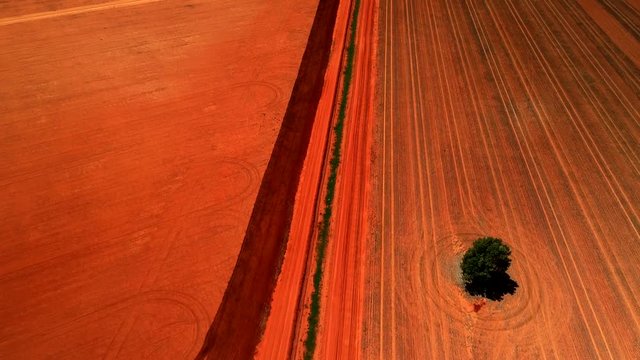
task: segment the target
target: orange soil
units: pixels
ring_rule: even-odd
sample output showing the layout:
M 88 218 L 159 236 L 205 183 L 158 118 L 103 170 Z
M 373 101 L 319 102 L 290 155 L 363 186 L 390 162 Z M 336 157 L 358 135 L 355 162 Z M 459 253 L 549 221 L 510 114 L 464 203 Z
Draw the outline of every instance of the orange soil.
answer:
M 299 341 L 294 343 L 294 339 L 299 339 L 304 336 L 306 321 L 301 306 L 305 300 L 301 294 L 305 294 L 305 275 L 309 274 L 312 264 L 309 260 L 313 258 L 308 256 L 313 251 L 317 236 L 316 225 L 320 218 L 319 194 L 324 185 L 322 180 L 331 133 L 332 118 L 339 89 L 339 76 L 342 70 L 343 54 L 351 5 L 351 1 L 340 1 L 333 36 L 333 42 L 330 58 L 324 77 L 324 83 L 320 100 L 316 112 L 310 141 L 297 189 L 291 225 L 284 259 L 271 304 L 270 312 L 263 335 L 256 354 L 256 359 L 282 359 L 299 350 Z
M 638 40 L 623 31 L 640 26 L 637 12 L 611 14 L 594 10 L 593 1 L 572 2 L 509 0 L 497 4 L 472 0 L 461 2 L 437 1 L 382 1 L 380 8 L 380 111 L 375 136 L 372 236 L 366 274 L 367 293 L 364 310 L 363 357 L 385 359 L 530 359 L 640 359 L 640 241 L 640 144 L 640 78 L 637 63 Z M 502 237 L 514 251 L 511 275 L 520 285 L 515 295 L 507 295 L 503 302 L 478 303 L 459 289 L 458 262 L 464 250 L 480 234 Z M 626 26 L 601 27 L 622 20 Z
M 339 0 L 320 0 L 295 84 L 272 155 L 265 173 L 237 263 L 221 304 L 198 358 L 223 359 L 246 359 L 255 354 L 267 320 L 273 295 L 287 246 L 287 237 L 292 219 L 297 188 L 314 127 L 314 121 L 323 91 L 325 72 L 329 63 L 333 34 L 339 6 Z
M 114 0 L 110 1 L 100 0 L 14 0 L 12 1 L 3 1 L 0 5 L 0 14 L 2 14 L 2 19 L 0 23 L 4 24 L 10 22 L 25 22 L 37 17 L 38 19 L 44 15 L 51 17 L 56 17 L 68 12 L 91 11 L 96 8 L 100 9 L 102 4 L 119 4 L 128 5 L 134 2 L 139 2 L 160 1 L 158 0 Z
M 376 72 L 377 28 L 378 0 L 361 0 L 360 11 L 356 33 L 356 51 L 347 112 L 345 120 L 343 145 L 334 205 L 334 216 L 332 220 L 327 256 L 324 266 L 324 276 L 320 324 L 316 354 L 316 359 L 356 359 L 362 357 L 362 335 L 364 291 L 364 270 L 369 232 L 368 211 L 370 191 L 372 134 L 373 128 Z
M 194 358 L 221 300 L 240 247 L 258 189 L 288 101 L 315 11 L 316 1 L 290 2 L 168 0 L 159 2 L 139 1 L 67 1 L 51 2 L 15 1 L 0 7 L 0 143 L 1 220 L 0 267 L 0 358 Z
M 640 39 L 640 23 L 637 12 L 630 11 L 628 15 L 624 13 L 615 12 L 615 6 L 610 7 L 611 14 L 599 3 L 595 0 L 581 0 L 578 1 L 585 11 L 597 25 L 609 38 L 618 48 L 624 49 L 625 55 L 634 63 L 636 67 L 640 67 L 640 42 L 637 40 Z M 630 21 L 629 27 L 632 32 L 627 32 L 623 27 L 623 23 L 617 19 Z M 624 16 L 632 16 L 636 15 L 635 19 L 625 19 Z
M 361 255 L 365 249 L 368 229 L 365 215 L 368 202 L 369 154 L 373 115 L 374 83 L 374 68 L 376 37 L 375 31 L 377 3 L 373 1 L 362 1 L 357 41 L 358 45 L 350 96 L 350 102 L 346 122 L 342 161 L 336 193 L 335 214 L 325 270 L 321 316 L 321 324 L 316 358 L 359 358 L 360 346 L 363 265 Z M 345 45 L 348 21 L 352 11 L 353 1 L 342 1 L 336 27 L 332 57 L 325 79 L 325 87 L 320 107 L 317 112 L 313 135 L 298 191 L 287 252 L 274 297 L 265 333 L 256 357 L 265 359 L 293 357 L 300 358 L 304 351 L 303 341 L 306 335 L 309 296 L 314 265 L 314 246 L 317 240 L 317 223 L 320 218 L 323 204 L 329 147 L 327 141 L 332 139 L 334 132 L 328 132 L 331 118 L 335 121 L 335 112 L 342 79 L 341 73 L 344 59 L 343 49 Z

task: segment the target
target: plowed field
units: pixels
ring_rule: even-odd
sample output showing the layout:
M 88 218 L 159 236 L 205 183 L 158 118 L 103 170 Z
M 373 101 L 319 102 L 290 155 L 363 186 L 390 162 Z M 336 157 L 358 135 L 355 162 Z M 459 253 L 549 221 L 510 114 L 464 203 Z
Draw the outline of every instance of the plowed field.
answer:
M 328 0 L 300 2 L 137 0 L 29 1 L 0 3 L 0 183 L 3 188 L 0 206 L 0 358 L 249 358 L 302 358 L 312 348 L 315 358 L 424 359 L 640 359 L 640 99 L 640 6 L 620 0 L 506 0 L 502 1 Z M 500 236 L 514 251 L 510 274 L 520 287 L 501 301 L 475 300 L 461 291 L 458 264 L 463 253 L 477 237 Z M 307 343 L 311 298 L 320 299 L 312 346 Z M 327 240 L 323 257 L 318 256 L 319 239 Z
M 364 358 L 395 359 L 635 359 L 640 357 L 640 207 L 640 43 L 640 14 L 638 8 L 623 1 L 446 1 L 380 0 L 379 105 L 374 145 L 372 231 L 366 278 L 367 289 L 363 339 Z M 503 238 L 513 249 L 512 277 L 520 284 L 516 292 L 501 301 L 475 305 L 457 286 L 458 259 L 474 239 L 484 234 Z
M 258 190 L 286 109 L 316 9 L 317 1 L 235 1 L 219 0 L 13 1 L 0 3 L 0 200 L 0 359 L 116 359 L 192 359 L 198 353 L 221 300 L 236 261 Z

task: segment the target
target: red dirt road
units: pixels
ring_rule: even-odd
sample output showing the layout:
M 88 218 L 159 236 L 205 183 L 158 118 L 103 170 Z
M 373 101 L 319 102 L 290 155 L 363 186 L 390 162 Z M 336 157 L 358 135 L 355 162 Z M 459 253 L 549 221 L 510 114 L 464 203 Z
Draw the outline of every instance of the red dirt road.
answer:
M 0 198 L 0 320 L 0 358 L 73 358 L 174 359 L 195 357 L 216 312 L 235 263 L 263 173 L 269 159 L 294 82 L 318 2 L 198 1 L 68 1 L 12 1 L 0 6 L 0 142 L 2 194 Z
M 368 203 L 370 154 L 375 82 L 375 71 L 376 21 L 377 1 L 364 1 L 361 5 L 357 37 L 357 48 L 345 128 L 342 162 L 336 192 L 336 216 L 333 222 L 325 271 L 321 317 L 316 358 L 360 358 L 361 340 L 363 277 L 363 252 L 366 247 L 368 225 L 366 216 Z M 325 88 L 317 114 L 312 138 L 298 191 L 287 252 L 272 304 L 271 312 L 256 359 L 302 358 L 307 326 L 308 305 L 315 259 L 314 252 L 318 234 L 317 223 L 320 219 L 326 183 L 329 144 L 334 134 L 328 127 L 336 121 L 336 107 L 343 80 L 339 73 L 344 65 L 344 52 L 348 22 L 353 10 L 353 1 L 342 1 L 336 27 L 332 57 L 325 79 Z
M 361 0 L 355 44 L 356 49 L 351 86 L 345 123 L 343 145 L 334 205 L 334 217 L 332 221 L 326 261 L 324 267 L 325 274 L 317 349 L 315 357 L 319 359 L 354 359 L 363 358 L 362 350 L 363 312 L 365 286 L 364 281 L 364 272 L 369 232 L 369 221 L 368 217 L 371 187 L 371 161 L 372 135 L 375 116 L 374 106 L 376 78 L 377 22 L 378 0 Z
M 281 359 L 299 353 L 306 327 L 306 318 L 303 309 L 307 287 L 304 276 L 309 274 L 314 247 L 317 237 L 316 225 L 320 218 L 319 196 L 324 185 L 323 178 L 331 133 L 333 114 L 339 90 L 339 79 L 341 72 L 348 24 L 351 12 L 351 1 L 340 1 L 332 38 L 333 42 L 329 61 L 325 72 L 322 92 L 313 123 L 313 128 L 297 190 L 285 255 L 276 288 L 273 294 L 269 316 L 266 323 L 265 331 L 256 353 L 256 359 Z
M 383 0 L 380 7 L 380 111 L 375 136 L 372 236 L 366 273 L 367 295 L 364 308 L 363 357 L 385 359 L 640 359 L 640 217 L 640 112 L 640 71 L 637 60 L 639 12 L 621 2 L 581 0 L 576 2 L 509 0 L 503 2 Z M 520 286 L 515 295 L 507 295 L 504 301 L 477 305 L 458 288 L 457 264 L 463 251 L 481 234 L 502 237 L 514 250 L 511 274 Z

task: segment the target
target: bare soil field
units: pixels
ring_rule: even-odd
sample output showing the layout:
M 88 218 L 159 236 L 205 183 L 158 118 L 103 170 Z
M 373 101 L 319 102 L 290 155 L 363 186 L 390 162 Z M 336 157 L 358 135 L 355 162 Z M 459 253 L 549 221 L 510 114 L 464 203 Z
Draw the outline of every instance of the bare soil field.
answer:
M 11 1 L 0 4 L 0 152 L 0 182 L 3 190 L 0 196 L 0 315 L 0 358 L 48 358 L 169 359 L 194 358 L 217 311 L 237 258 L 261 180 L 280 128 L 316 10 L 317 1 L 289 2 L 231 1 L 125 0 L 105 2 L 103 1 Z
M 620 1 L 509 1 L 380 1 L 378 99 L 379 111 L 375 130 L 370 250 L 367 267 L 362 347 L 364 359 L 640 359 L 640 249 L 640 119 L 639 18 L 638 6 Z M 459 288 L 458 261 L 471 242 L 482 234 L 503 238 L 513 249 L 513 265 L 509 273 L 520 285 L 514 295 L 507 295 L 503 301 L 477 304 Z

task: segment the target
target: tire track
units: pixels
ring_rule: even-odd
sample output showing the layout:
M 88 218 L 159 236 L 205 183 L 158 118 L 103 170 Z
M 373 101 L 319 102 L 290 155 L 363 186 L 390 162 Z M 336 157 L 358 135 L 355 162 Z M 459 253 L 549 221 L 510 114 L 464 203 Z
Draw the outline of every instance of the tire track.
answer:
M 394 193 L 395 189 L 394 174 L 394 104 L 394 58 L 393 54 L 395 33 L 394 28 L 394 0 L 386 0 L 387 7 L 385 29 L 385 82 L 388 86 L 388 92 L 386 85 L 383 107 L 384 120 L 383 133 L 383 161 L 382 186 L 383 190 L 382 201 L 382 233 L 380 258 L 381 268 L 380 276 L 381 288 L 380 311 L 380 359 L 386 359 L 385 335 L 389 334 L 391 358 L 396 358 L 395 281 L 395 198 Z M 389 317 L 390 321 L 389 327 L 385 326 L 385 300 L 389 291 L 390 305 Z M 390 169 L 388 179 L 388 187 L 389 207 L 386 206 L 387 190 L 387 165 Z M 385 278 L 387 273 L 390 273 L 390 280 L 387 288 Z M 385 266 L 387 256 L 389 259 L 388 272 Z M 386 229 L 387 217 L 389 224 L 388 230 Z M 388 156 L 390 164 L 386 164 Z M 388 241 L 389 249 L 386 247 Z M 389 129 L 387 133 L 387 124 Z
M 609 345 L 592 303 L 586 291 L 586 287 L 578 268 L 575 260 L 561 226 L 551 201 L 549 199 L 549 205 L 556 221 L 556 223 L 561 232 L 570 259 L 576 272 L 578 279 L 588 303 L 590 309 L 606 348 L 610 358 L 613 358 Z M 527 85 L 527 79 L 521 64 L 517 58 L 514 51 L 507 51 L 511 60 L 514 64 L 521 82 L 529 99 L 537 100 L 533 104 L 537 117 L 541 120 L 543 119 L 542 112 L 547 120 L 549 119 L 543 107 L 541 111 L 536 104 L 536 102 L 541 104 L 539 97 L 533 88 Z M 487 6 L 493 20 L 496 24 L 500 35 L 503 42 L 507 48 L 515 49 L 508 39 L 495 13 L 490 6 Z M 561 165 L 561 168 L 566 178 L 570 179 L 568 176 L 567 165 L 562 162 L 557 148 L 555 144 L 551 139 L 543 121 L 543 126 L 548 139 L 554 150 L 554 153 Z M 527 136 L 521 126 L 519 126 L 521 132 L 526 146 L 528 148 Z M 545 173 L 544 168 L 541 169 L 544 176 L 539 179 L 544 190 L 545 188 L 543 178 L 549 178 Z M 535 152 L 529 150 L 530 158 L 536 168 L 536 163 L 533 155 Z M 524 32 L 519 22 L 517 22 L 520 30 Z M 528 38 L 527 43 L 532 46 Z
M 498 89 L 501 100 L 507 115 L 512 132 L 517 142 L 520 154 L 525 163 L 526 168 L 532 183 L 546 222 L 560 258 L 567 280 L 568 280 L 578 307 L 586 325 L 593 348 L 596 352 L 598 358 L 602 358 L 594 336 L 577 293 L 576 286 L 571 277 L 566 260 L 562 254 L 559 243 L 545 207 L 541 195 L 535 180 L 537 177 L 540 181 L 546 202 L 550 205 L 551 212 L 555 220 L 563 239 L 564 239 L 564 234 L 559 226 L 555 210 L 551 207 L 552 203 L 547 190 L 542 181 L 542 177 L 538 168 L 531 155 L 531 150 L 525 138 L 523 140 L 528 153 L 531 160 L 528 161 L 521 141 L 515 128 L 514 123 L 518 124 L 515 118 L 517 113 L 514 107 L 513 102 L 510 98 L 509 93 L 500 73 L 497 62 L 492 53 L 488 49 L 488 43 L 485 30 L 480 21 L 476 7 L 467 2 L 467 7 L 472 16 L 473 21 L 479 36 L 483 39 L 482 44 L 483 51 L 488 61 L 489 66 L 494 79 L 500 82 Z M 533 168 L 537 176 L 535 178 L 531 169 L 530 161 L 533 163 Z M 585 286 L 581 283 L 583 291 Z M 572 262 L 575 269 L 575 261 Z
M 591 232 L 597 240 L 597 244 L 600 252 L 605 258 L 609 272 L 614 278 L 617 286 L 621 292 L 621 295 L 628 309 L 630 315 L 640 332 L 640 322 L 634 309 L 640 308 L 636 300 L 633 291 L 629 286 L 626 279 L 623 274 L 621 279 L 616 270 L 620 268 L 619 262 L 613 254 L 613 261 L 610 256 L 611 252 L 606 246 L 607 242 L 599 235 L 602 231 L 602 225 L 595 226 L 594 223 L 598 217 L 596 216 L 592 218 L 589 214 L 589 205 L 585 204 L 581 194 L 585 191 L 579 191 L 579 182 L 572 178 L 571 171 L 565 171 L 565 168 L 571 168 L 568 162 L 563 160 L 557 155 L 558 162 L 563 163 L 562 171 L 565 177 L 569 180 L 571 189 L 574 197 L 579 203 L 583 216 L 588 223 Z M 523 32 L 526 28 L 519 14 L 511 2 L 508 2 L 513 16 L 517 18 L 518 25 Z M 562 153 L 564 159 L 568 159 L 567 151 L 562 149 L 562 141 L 556 141 L 557 146 L 561 148 L 560 152 Z M 542 107 L 542 112 L 547 120 L 546 122 L 551 124 L 551 119 Z M 548 142 L 553 142 L 552 137 L 547 133 Z M 534 96 L 540 102 L 538 94 Z M 548 129 L 554 129 L 550 125 Z M 552 71 L 549 66 L 548 71 Z M 553 136 L 558 139 L 557 135 Z M 529 42 L 530 46 L 533 43 Z M 600 229 L 599 232 L 596 227 Z M 629 292 L 630 296 L 626 293 Z
M 460 206 L 463 216 L 467 215 L 465 210 L 469 207 L 466 204 L 465 197 L 463 194 L 462 186 L 460 183 L 460 178 L 457 161 L 456 162 L 454 152 L 453 143 L 449 129 L 450 118 L 449 120 L 448 113 L 444 110 L 445 118 L 446 131 L 448 135 L 450 148 L 453 159 L 453 165 L 456 181 L 458 196 L 459 196 Z M 435 37 L 438 32 L 437 26 L 434 24 L 433 13 L 433 9 L 428 5 L 429 9 L 428 22 L 428 28 L 431 38 L 432 43 L 439 47 L 439 40 Z M 435 59 L 436 65 L 436 70 L 439 87 L 439 92 L 441 95 L 441 100 L 443 104 L 446 103 L 444 86 L 442 78 L 442 72 L 440 65 L 440 55 L 438 54 Z
M 575 260 L 569 246 L 568 246 L 566 237 L 563 232 L 556 212 L 543 180 L 546 176 L 544 169 L 541 170 L 544 176 L 541 176 L 537 164 L 532 154 L 536 153 L 532 151 L 526 136 L 519 121 L 515 121 L 522 135 L 522 140 L 529 156 L 531 162 L 540 182 L 548 204 L 564 243 L 568 251 L 569 257 L 574 268 L 574 269 L 578 270 Z M 489 13 L 493 21 L 497 26 L 502 41 L 506 46 L 507 52 L 512 61 L 516 65 L 516 69 L 527 94 L 529 95 L 529 98 L 533 98 L 525 82 L 521 73 L 521 69 L 517 65 L 512 51 L 513 47 L 512 45 L 510 50 L 509 42 L 504 34 L 494 13 L 490 7 L 488 6 Z M 603 338 L 604 342 L 608 350 L 608 345 L 606 341 L 597 317 L 587 293 L 586 292 L 586 288 L 579 272 L 576 272 L 578 277 L 579 282 L 585 295 L 593 316 L 600 331 L 600 333 Z M 506 97 L 510 105 L 511 111 L 506 113 L 511 114 L 517 119 L 517 112 L 514 106 L 506 86 L 501 80 Z M 512 128 L 520 148 L 521 148 L 520 141 L 514 128 Z M 566 274 L 571 283 L 573 282 L 571 279 L 569 271 L 566 270 Z M 527 162 L 527 168 L 529 168 L 528 162 L 526 159 L 524 152 L 522 152 L 523 159 Z M 536 193 L 539 193 L 535 182 L 533 180 L 533 184 L 536 189 Z M 514 122 L 510 115 L 509 115 L 511 126 Z M 553 234 L 553 228 L 549 222 L 549 228 Z M 588 325 L 586 318 L 583 313 L 584 322 Z M 543 205 L 542 208 L 545 213 L 545 218 L 547 218 L 546 211 L 544 211 L 545 207 Z M 496 67 L 498 75 L 502 72 Z M 555 235 L 552 236 L 558 245 Z M 565 260 L 562 260 L 566 269 Z M 599 354 L 599 349 L 595 347 L 596 350 Z M 558 248 L 559 254 L 562 254 Z M 505 109 L 507 107 L 505 101 Z M 555 147 L 553 151 L 557 151 Z M 577 295 L 576 298 L 578 300 Z M 591 333 L 590 328 L 589 331 Z
M 380 278 L 378 335 L 370 343 L 380 342 L 371 353 L 381 359 L 409 357 L 422 358 L 480 357 L 493 358 L 560 358 L 564 357 L 617 358 L 633 352 L 634 333 L 638 328 L 637 302 L 629 257 L 612 251 L 638 237 L 637 210 L 631 179 L 619 175 L 639 174 L 639 153 L 633 149 L 638 120 L 633 98 L 637 78 L 619 80 L 632 66 L 619 51 L 587 38 L 579 31 L 560 29 L 573 21 L 569 10 L 563 8 L 562 20 L 543 3 L 508 1 L 502 5 L 477 1 L 453 2 L 415 2 L 385 3 L 382 121 L 382 199 L 375 201 L 381 208 L 381 245 L 377 250 L 380 267 L 370 275 Z M 459 241 L 436 235 L 440 233 L 493 233 L 514 240 L 515 278 L 525 286 L 503 303 L 489 303 L 475 314 L 458 306 L 467 301 L 463 292 L 455 293 L 455 263 Z M 604 236 L 615 225 L 622 225 L 617 242 L 607 242 Z M 606 224 L 606 211 L 619 219 Z M 480 339 L 491 339 L 494 347 L 485 347 Z M 594 297 L 593 287 L 603 288 Z M 400 28 L 395 38 L 388 33 Z M 575 78 L 576 88 L 567 88 Z
M 574 106 L 550 65 L 533 39 L 530 32 L 518 22 L 518 26 L 523 33 L 536 59 L 543 69 L 545 75 L 550 82 L 564 109 L 581 138 L 594 161 L 597 165 L 599 170 L 624 213 L 635 233 L 640 239 L 640 233 L 635 226 L 636 223 L 640 223 L 638 216 L 628 196 L 619 183 L 608 165 L 595 141 Z M 618 191 L 633 214 L 634 220 L 621 200 L 611 182 L 615 184 Z M 523 80 L 523 84 L 526 84 L 525 76 L 520 71 L 519 76 Z M 517 55 L 510 54 L 514 60 Z M 527 91 L 528 95 L 532 92 Z M 516 59 L 513 63 L 517 63 Z M 536 98 L 529 96 L 532 99 Z
M 527 79 L 526 75 L 523 75 L 524 73 L 523 65 L 519 61 L 515 52 L 509 51 L 509 55 L 513 63 L 516 65 L 516 69 L 527 94 L 529 98 L 537 101 L 537 103 L 542 104 L 540 100 L 538 95 L 533 88 L 527 85 Z M 593 306 L 589 297 L 585 290 L 585 296 L 587 299 L 593 315 L 606 347 L 611 358 L 611 350 L 610 352 L 609 342 L 607 341 L 595 311 L 594 312 Z M 503 41 L 508 47 L 510 43 L 507 37 L 499 24 L 498 18 L 495 14 L 494 10 L 489 7 L 489 11 L 491 12 L 493 18 L 497 25 Z M 570 180 L 568 176 L 567 165 L 562 162 L 560 158 L 558 150 L 549 136 L 548 132 L 546 132 L 549 141 L 552 145 L 557 159 L 560 161 L 561 167 L 566 177 Z M 544 115 L 544 119 L 545 117 L 549 123 L 550 119 L 543 107 L 540 109 L 536 106 L 536 102 L 534 102 L 534 108 L 538 117 L 542 120 Z M 573 255 L 568 245 L 567 244 L 567 249 L 574 265 L 575 269 L 578 270 L 577 266 L 574 259 Z M 579 272 L 576 272 L 579 280 L 583 287 L 585 289 L 584 282 Z M 536 56 L 536 58 L 539 53 L 541 57 L 542 56 L 537 48 L 533 49 Z M 525 142 L 526 143 L 527 136 L 521 128 Z M 527 43 L 533 48 L 532 42 L 527 38 Z M 517 23 L 523 33 L 525 30 L 520 26 L 520 22 Z M 550 72 L 552 72 L 551 68 L 547 65 L 546 69 Z M 565 102 L 570 102 L 567 98 L 561 99 Z M 531 158 L 535 166 L 535 161 L 532 155 L 531 157 Z M 561 223 L 557 222 L 559 229 Z M 554 87 L 557 93 L 557 89 L 554 83 Z M 510 49 L 515 49 L 512 45 Z M 544 168 L 543 168 L 542 172 L 545 173 Z M 544 178 L 550 178 L 545 175 Z M 548 74 L 548 73 L 545 69 L 545 73 Z M 511 12 L 515 14 L 514 10 Z M 516 19 L 517 22 L 520 19 Z M 546 127 L 544 131 L 547 131 Z M 535 152 L 530 152 L 532 154 Z M 566 244 L 566 237 L 565 242 Z
M 391 164 L 390 179 L 390 253 L 391 260 L 390 262 L 391 272 L 391 347 L 391 354 L 393 359 L 397 359 L 396 336 L 396 323 L 395 302 L 396 298 L 395 281 L 395 198 L 394 193 L 395 189 L 394 178 L 395 173 L 394 156 L 395 149 L 394 144 L 394 78 L 394 59 L 392 54 L 390 60 L 391 73 L 390 92 L 391 99 L 390 112 L 390 160 Z M 393 39 L 394 40 L 393 22 L 394 16 L 393 6 L 394 0 L 388 0 L 392 2 L 391 11 L 391 20 L 390 48 L 394 49 Z
M 389 53 L 388 48 L 389 38 L 389 16 L 391 0 L 383 0 L 385 3 L 385 22 L 384 39 L 385 39 L 384 48 L 383 103 L 383 108 L 382 112 L 383 116 L 382 155 L 382 167 L 381 186 L 382 190 L 381 199 L 381 236 L 380 241 L 381 245 L 380 256 L 380 288 L 379 311 L 379 360 L 384 360 L 384 344 L 385 322 L 384 313 L 385 283 L 384 279 L 385 271 L 385 264 L 386 212 L 385 202 L 386 194 L 386 176 L 385 176 L 387 152 L 387 137 L 386 133 L 387 123 L 387 101 L 388 96 L 387 92 L 388 64 L 388 57 Z
M 626 11 L 620 10 L 612 1 L 606 0 L 599 0 L 600 3 L 604 5 L 613 16 L 633 35 L 636 40 L 640 40 L 640 29 L 635 21 L 630 18 L 629 12 L 634 12 L 633 9 L 625 5 L 627 7 Z
M 635 1 L 628 2 L 625 0 L 621 0 L 628 8 L 631 12 L 633 12 L 636 16 L 640 16 L 640 4 L 639 4 Z
M 547 23 L 542 17 L 539 11 L 536 11 L 532 3 L 527 1 L 528 8 L 533 12 L 535 18 L 541 26 L 546 36 L 554 47 L 560 57 L 571 73 L 585 95 L 589 102 L 598 114 L 599 118 L 609 120 L 604 122 L 611 135 L 615 140 L 620 150 L 628 160 L 628 164 L 633 167 L 636 174 L 640 175 L 640 170 L 637 165 L 640 161 L 640 157 L 637 156 L 634 150 L 636 148 L 627 142 L 624 136 L 624 131 L 622 131 L 606 109 L 602 101 L 599 101 L 596 95 L 582 75 L 579 71 L 577 66 L 571 59 L 571 58 L 563 48 Z M 605 81 L 613 93 L 616 90 L 605 80 Z M 590 56 L 585 56 L 590 62 L 595 67 L 593 61 Z M 569 34 L 569 29 L 565 29 Z
M 605 51 L 607 58 L 615 62 L 619 71 L 624 72 L 624 79 L 632 84 L 636 92 L 640 90 L 640 85 L 637 78 L 637 72 L 630 68 L 625 60 L 620 55 L 620 51 L 618 51 L 610 44 L 610 40 L 603 35 L 602 30 L 593 25 L 593 21 L 583 10 L 579 10 L 577 6 L 572 6 L 568 3 L 563 4 L 569 6 L 570 11 L 565 11 L 564 14 L 572 14 L 578 23 L 586 27 L 590 32 L 590 36 L 597 39 Z M 614 81 L 610 79 L 609 75 L 603 70 L 604 73 L 599 73 L 603 78 L 609 80 L 616 88 L 620 94 L 620 98 L 625 100 L 625 110 L 633 112 L 637 119 L 638 113 L 638 109 L 629 101 L 621 90 L 616 86 Z M 547 0 L 544 1 L 554 13 L 556 17 L 561 23 L 568 24 L 562 15 L 562 13 L 557 3 Z M 589 51 L 587 45 L 582 41 L 580 41 L 581 48 L 590 53 L 590 57 L 584 57 L 590 60 L 596 58 L 595 54 L 591 51 Z M 569 24 L 564 27 L 572 37 L 579 38 L 578 34 Z M 602 65 L 598 61 L 598 65 L 603 69 Z
M 445 62 L 443 56 L 444 51 L 440 39 L 440 33 L 432 1 L 427 3 L 430 9 L 430 21 L 432 37 L 435 35 L 435 43 L 437 48 L 436 61 L 439 70 L 438 74 L 440 86 L 440 92 L 445 115 L 451 150 L 454 162 L 454 168 L 456 175 L 456 179 L 462 199 L 463 186 L 455 155 L 456 151 L 461 164 L 461 172 L 464 179 L 467 195 L 467 205 L 461 204 L 463 216 L 466 216 L 466 208 L 470 209 L 472 216 L 476 216 L 474 205 L 472 199 L 470 186 L 463 154 L 460 142 L 460 137 L 454 107 L 452 101 L 451 87 L 448 79 Z M 454 141 L 449 126 L 452 122 L 455 136 L 456 150 L 454 147 Z M 446 110 L 448 103 L 449 111 Z M 441 79 L 444 78 L 444 83 Z
M 615 19 L 609 12 L 599 4 L 597 0 L 578 0 L 577 2 L 582 10 L 587 14 L 591 21 L 597 25 L 606 35 L 613 44 L 623 53 L 629 61 L 633 63 L 636 67 L 640 67 L 640 44 L 634 36 L 627 32 L 620 22 Z
M 387 123 L 392 128 L 393 118 L 393 102 L 392 89 L 393 91 L 392 64 L 393 58 L 389 47 L 393 48 L 392 42 L 393 38 L 393 19 L 392 12 L 393 0 L 385 0 L 385 29 L 383 95 L 383 141 L 382 172 L 381 221 L 381 231 L 380 272 L 380 305 L 379 350 L 379 360 L 385 359 L 385 345 L 384 336 L 386 332 L 384 311 L 385 305 L 385 275 L 387 272 L 385 266 L 386 251 L 385 253 L 387 213 L 385 204 L 387 195 L 386 187 L 387 151 Z M 395 338 L 395 326 L 392 324 L 390 331 L 391 338 Z M 391 230 L 389 238 L 393 239 L 393 219 L 390 219 Z M 393 195 L 391 189 L 391 197 L 390 202 L 393 208 Z M 393 164 L 393 154 L 391 153 L 389 162 Z M 389 85 L 389 93 L 387 93 L 387 82 Z M 389 102 L 390 110 L 386 109 Z M 387 115 L 391 119 L 387 120 Z M 393 212 L 391 212 L 391 217 L 393 216 Z
M 492 157 L 489 151 L 486 138 L 489 138 L 490 143 L 496 144 L 489 127 L 486 123 L 486 115 L 483 107 L 478 107 L 478 102 L 481 97 L 476 82 L 469 75 L 471 67 L 471 62 L 469 59 L 469 55 L 463 41 L 456 14 L 450 7 L 447 2 L 447 13 L 452 20 L 454 37 L 456 42 L 456 46 L 459 56 L 462 60 L 464 76 L 467 85 L 466 88 L 470 88 L 471 98 L 475 116 L 474 117 L 480 130 L 484 153 L 489 162 L 489 166 L 496 195 L 497 193 L 501 213 L 505 224 L 509 224 L 515 222 L 514 218 L 511 222 L 507 216 L 507 211 L 501 193 L 504 192 L 507 199 L 507 204 L 508 208 L 513 209 L 512 201 L 504 181 L 504 176 L 505 172 L 501 169 L 499 161 L 495 152 L 495 148 L 493 145 L 494 152 Z M 548 359 L 543 349 L 543 342 L 538 331 L 536 331 L 537 341 L 544 359 Z M 501 180 L 502 188 L 498 186 L 497 176 L 494 165 L 494 160 L 497 165 Z M 544 312 L 542 312 L 547 332 L 551 326 Z M 558 352 L 555 342 L 551 341 L 552 350 L 556 355 Z M 514 238 L 511 227 L 507 227 L 509 238 Z M 529 308 L 530 316 L 534 316 L 532 308 Z M 481 124 L 484 120 L 484 126 Z M 485 126 L 487 130 L 485 133 Z
M 422 120 L 425 120 L 423 109 L 422 82 L 421 84 L 416 34 L 415 30 L 419 26 L 415 19 L 416 10 L 412 6 L 410 11 L 410 5 L 414 3 L 409 0 L 405 0 L 405 8 L 404 15 L 406 19 L 407 27 L 406 26 L 408 40 L 411 90 L 413 112 L 411 117 L 413 121 L 414 135 L 414 144 L 415 155 L 417 159 L 418 184 L 420 199 L 420 219 L 423 231 L 423 234 L 429 232 L 433 237 L 434 226 L 428 227 L 424 208 L 425 196 L 422 163 L 424 158 L 425 165 L 429 168 L 427 151 L 423 151 L 422 156 L 420 149 L 426 139 Z M 449 358 L 448 348 L 437 341 L 437 335 L 434 330 L 429 333 L 429 348 L 432 356 L 435 354 L 441 354 L 444 359 Z M 429 307 L 429 324 L 444 324 L 441 314 L 437 323 L 433 321 L 434 315 Z M 431 210 L 430 217 L 433 221 L 433 209 L 431 195 L 429 190 L 429 201 Z M 420 109 L 420 117 L 418 118 L 417 105 Z M 416 88 L 419 93 L 416 98 Z M 431 170 L 427 170 L 428 177 Z M 420 131 L 417 130 L 420 123 Z
M 564 18 L 554 3 L 550 1 L 544 0 L 545 3 L 555 16 L 561 26 L 578 47 L 586 60 L 593 66 L 600 77 L 607 85 L 616 98 L 618 99 L 625 110 L 631 116 L 630 120 L 634 121 L 635 126 L 640 128 L 640 113 L 637 108 L 627 97 L 608 73 L 600 62 L 596 60 L 598 56 L 589 50 L 589 49 L 582 39 L 578 35 L 570 24 Z M 600 43 L 608 47 L 608 40 L 604 39 L 597 30 L 593 30 L 593 26 L 589 20 L 584 18 L 579 21 L 592 29 L 592 35 L 598 37 Z M 633 82 L 636 88 L 639 89 L 638 85 L 636 82 L 637 76 L 627 71 L 625 79 Z M 617 64 L 619 69 L 623 71 L 624 67 L 619 61 Z M 611 57 L 612 51 L 607 49 Z
M 429 206 L 430 228 L 426 224 L 426 219 L 422 221 L 422 233 L 430 233 L 431 243 L 435 249 L 436 240 L 435 229 L 435 209 L 433 197 L 433 188 L 432 190 L 433 181 L 431 177 L 432 172 L 426 140 L 429 138 L 425 130 L 425 111 L 422 79 L 420 75 L 422 72 L 420 67 L 419 52 L 416 33 L 417 24 L 414 18 L 412 27 L 413 31 L 413 41 L 410 41 L 414 48 L 415 71 L 418 85 L 418 101 L 420 112 L 420 121 L 417 121 L 420 128 L 420 132 L 422 140 L 416 143 L 421 144 L 426 170 L 427 196 L 428 195 Z M 433 339 L 433 343 L 439 345 L 444 358 L 448 357 L 449 353 L 445 344 Z M 440 327 L 444 327 L 445 321 L 441 314 L 438 318 Z M 413 5 L 408 13 L 413 16 L 418 12 Z M 420 205 L 423 210 L 425 198 L 423 194 L 420 199 Z M 423 180 L 421 176 L 419 180 L 422 189 Z M 422 12 L 420 18 L 424 19 L 426 16 Z M 416 149 L 418 155 L 420 152 L 420 148 Z M 438 354 L 439 352 L 432 350 L 432 353 Z M 409 0 L 409 3 L 413 4 L 413 2 Z M 424 214 L 424 210 L 421 212 Z

